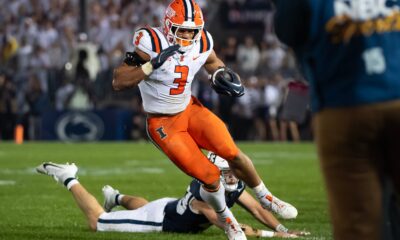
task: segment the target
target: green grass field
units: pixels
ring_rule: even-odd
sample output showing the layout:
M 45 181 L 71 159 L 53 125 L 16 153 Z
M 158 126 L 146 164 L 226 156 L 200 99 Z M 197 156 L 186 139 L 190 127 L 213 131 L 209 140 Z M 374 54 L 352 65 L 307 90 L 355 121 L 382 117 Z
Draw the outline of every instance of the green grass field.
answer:
M 150 200 L 166 196 L 177 197 L 183 196 L 190 179 L 171 163 L 159 150 L 149 143 L 100 143 L 78 144 L 48 143 L 27 143 L 22 145 L 0 142 L 0 239 L 158 239 L 225 239 L 223 232 L 214 227 L 198 235 L 155 233 L 144 234 L 122 233 L 91 233 L 86 226 L 85 218 L 75 204 L 68 191 L 49 177 L 35 173 L 34 167 L 44 161 L 63 162 L 75 162 L 80 168 L 78 175 L 82 184 L 102 203 L 101 187 L 107 183 L 124 193 L 143 196 Z M 280 198 L 293 204 L 299 211 L 298 219 L 281 222 L 290 229 L 306 229 L 313 234 L 305 239 L 331 239 L 332 235 L 327 213 L 327 205 L 314 145 L 307 144 L 240 143 L 240 148 L 251 157 L 258 171 L 271 191 Z M 240 207 L 234 207 L 234 212 L 239 221 L 261 228 L 263 227 Z

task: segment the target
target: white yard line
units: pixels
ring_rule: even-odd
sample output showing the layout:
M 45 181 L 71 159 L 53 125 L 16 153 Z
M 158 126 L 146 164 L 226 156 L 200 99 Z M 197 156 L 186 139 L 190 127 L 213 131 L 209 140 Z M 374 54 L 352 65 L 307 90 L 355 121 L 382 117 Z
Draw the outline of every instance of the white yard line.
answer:
M 16 181 L 12 180 L 0 180 L 0 186 L 13 185 L 17 184 L 16 183 Z
M 78 175 L 94 176 L 117 175 L 129 174 L 136 173 L 157 174 L 161 174 L 165 172 L 166 171 L 162 168 L 152 167 L 138 167 L 134 168 L 80 168 L 79 170 Z M 38 175 L 38 174 L 34 168 L 28 168 L 24 169 L 0 169 L 0 175 Z

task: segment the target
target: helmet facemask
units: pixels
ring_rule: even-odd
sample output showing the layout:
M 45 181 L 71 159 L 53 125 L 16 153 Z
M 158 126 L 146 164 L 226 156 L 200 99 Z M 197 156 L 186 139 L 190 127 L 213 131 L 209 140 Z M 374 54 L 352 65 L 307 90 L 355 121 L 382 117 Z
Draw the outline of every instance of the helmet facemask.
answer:
M 220 180 L 224 187 L 226 192 L 232 192 L 237 190 L 239 184 L 239 180 L 233 173 L 229 166 L 228 162 L 224 159 L 212 152 L 209 152 L 207 158 L 215 165 L 219 168 L 220 172 Z
M 236 191 L 238 187 L 239 179 L 233 174 L 232 170 L 228 169 L 221 169 L 220 172 L 220 180 L 224 186 L 225 190 L 225 191 L 230 192 Z
M 169 30 L 167 34 L 167 40 L 173 44 L 177 44 L 181 46 L 180 51 L 182 52 L 186 52 L 193 48 L 193 47 L 201 37 L 201 32 L 203 28 L 203 26 L 188 26 L 192 24 L 185 24 L 185 21 L 183 25 L 173 23 L 167 19 L 165 24 L 166 24 Z M 192 39 L 186 39 L 178 36 L 178 32 L 182 29 L 194 30 L 193 31 L 194 33 Z

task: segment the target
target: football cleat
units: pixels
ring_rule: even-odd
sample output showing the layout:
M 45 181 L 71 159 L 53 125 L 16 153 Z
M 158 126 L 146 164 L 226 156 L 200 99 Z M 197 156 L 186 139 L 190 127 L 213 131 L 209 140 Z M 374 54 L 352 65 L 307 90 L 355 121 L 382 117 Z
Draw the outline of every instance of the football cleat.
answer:
M 51 176 L 58 182 L 62 184 L 64 184 L 65 180 L 69 179 L 70 178 L 76 178 L 76 176 L 78 169 L 76 165 L 74 163 L 70 164 L 69 163 L 63 164 L 58 164 L 50 162 L 45 162 L 35 168 L 38 173 L 45 174 Z
M 225 233 L 227 236 L 229 240 L 247 240 L 245 233 L 242 230 L 240 226 L 235 219 L 232 219 L 228 217 L 228 218 L 225 219 L 224 226 Z
M 283 219 L 293 219 L 297 217 L 298 213 L 297 209 L 292 205 L 281 200 L 274 196 L 268 195 L 266 195 L 261 203 L 263 207 L 271 211 Z M 264 200 L 267 200 L 269 204 L 267 205 L 265 204 Z
M 111 212 L 112 209 L 116 206 L 117 206 L 117 202 L 116 198 L 119 193 L 119 191 L 115 189 L 108 185 L 106 185 L 102 188 L 102 192 L 104 196 L 104 202 L 103 207 L 106 212 Z

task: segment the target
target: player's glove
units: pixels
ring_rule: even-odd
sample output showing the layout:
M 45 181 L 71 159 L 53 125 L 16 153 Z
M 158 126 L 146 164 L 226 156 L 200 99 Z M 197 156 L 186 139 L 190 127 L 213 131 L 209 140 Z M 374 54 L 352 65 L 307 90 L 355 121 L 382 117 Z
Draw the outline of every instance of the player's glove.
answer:
M 173 55 L 179 50 L 180 46 L 180 45 L 177 44 L 169 47 L 161 51 L 156 57 L 151 60 L 151 63 L 153 67 L 153 69 L 156 69 L 163 65 L 163 64 L 169 57 Z
M 212 87 L 217 93 L 235 97 L 240 97 L 245 94 L 244 93 L 244 88 L 240 80 L 240 77 L 234 72 L 230 69 L 226 67 L 222 67 L 214 72 L 211 77 L 211 85 Z
M 176 53 L 180 47 L 180 45 L 173 45 L 163 50 L 154 58 L 145 64 L 142 65 L 142 69 L 143 71 L 146 75 L 150 75 L 152 71 L 162 66 L 164 63 L 168 58 Z

